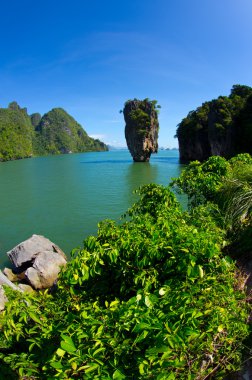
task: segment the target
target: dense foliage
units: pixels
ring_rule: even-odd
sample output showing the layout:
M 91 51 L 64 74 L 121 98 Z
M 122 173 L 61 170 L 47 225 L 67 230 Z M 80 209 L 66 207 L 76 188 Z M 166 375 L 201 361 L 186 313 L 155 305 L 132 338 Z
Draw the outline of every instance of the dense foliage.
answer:
M 32 146 L 32 142 L 34 133 L 29 117 L 25 109 L 15 108 L 15 104 L 10 104 L 10 108 L 6 109 L 0 108 L 0 161 L 5 161 L 13 159 L 18 159 L 31 156 L 33 152 Z
M 125 118 L 125 120 L 128 125 L 132 125 L 139 135 L 144 137 L 150 131 L 151 125 L 153 122 L 158 124 L 158 109 L 161 108 L 158 104 L 157 100 L 151 100 L 147 98 L 143 100 L 139 100 L 135 98 L 135 99 L 131 100 L 127 100 L 124 105 L 124 109 L 123 111 Z M 128 111 L 129 107 L 131 109 Z
M 204 103 L 195 110 L 190 112 L 178 125 L 176 137 L 178 137 L 181 155 L 181 159 L 188 160 L 204 160 L 213 155 L 219 155 L 227 157 L 231 157 L 238 153 L 248 152 L 251 153 L 252 140 L 252 88 L 247 86 L 238 85 L 234 85 L 229 96 L 221 96 L 216 99 Z
M 0 315 L 0 353 L 1 369 L 9 378 L 52 379 L 152 379 L 162 380 L 183 379 L 206 379 L 213 375 L 222 380 L 225 373 L 234 369 L 239 365 L 242 342 L 248 334 L 248 309 L 243 291 L 238 289 L 234 263 L 221 252 L 225 241 L 225 230 L 218 226 L 214 217 L 214 208 L 209 204 L 200 204 L 189 211 L 183 211 L 169 188 L 152 184 L 139 190 L 140 199 L 128 212 L 120 224 L 108 219 L 99 225 L 97 237 L 91 236 L 83 242 L 83 247 L 72 252 L 72 260 L 61 274 L 56 291 L 51 294 L 44 292 L 31 296 L 17 295 L 8 291 L 9 302 L 5 312 Z M 226 171 L 221 163 L 219 176 Z M 213 187 L 217 186 L 217 179 L 213 178 Z
M 44 152 L 44 154 L 57 154 L 62 153 L 92 151 L 106 150 L 106 145 L 99 141 L 90 138 L 84 130 L 67 112 L 60 108 L 55 108 L 43 116 L 36 128 L 37 138 L 38 141 L 36 149 L 40 152 Z
M 191 208 L 211 202 L 217 211 L 216 218 L 217 223 L 224 227 L 230 240 L 229 252 L 234 256 L 251 257 L 252 247 L 252 157 L 248 154 L 244 153 L 232 158 L 229 161 L 222 157 L 211 157 L 205 162 L 201 163 L 197 161 L 190 163 L 183 171 L 180 177 L 173 181 L 173 185 L 179 193 L 185 193 L 188 197 L 188 206 Z
M 82 127 L 68 114 L 63 109 L 57 108 L 49 112 L 42 117 L 39 113 L 28 115 L 26 108 L 21 109 L 15 101 L 9 104 L 8 109 L 0 108 L 0 161 L 4 161 L 40 155 L 65 153 L 76 152 L 94 151 L 107 150 L 107 146 L 100 141 L 89 137 Z

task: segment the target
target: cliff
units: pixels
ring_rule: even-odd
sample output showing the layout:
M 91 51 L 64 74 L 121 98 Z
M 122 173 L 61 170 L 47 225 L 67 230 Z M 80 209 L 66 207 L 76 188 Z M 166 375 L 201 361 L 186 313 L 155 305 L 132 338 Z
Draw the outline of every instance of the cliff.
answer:
M 128 100 L 125 104 L 123 112 L 126 125 L 125 128 L 125 136 L 128 148 L 135 162 L 142 162 L 149 161 L 151 154 L 158 152 L 158 133 L 159 127 L 157 109 L 161 107 L 157 105 L 157 101 L 151 101 L 147 99 L 141 100 L 133 99 L 135 100 Z
M 67 112 L 60 108 L 56 108 L 47 113 L 42 118 L 38 112 L 29 116 L 26 108 L 22 108 L 15 102 L 11 102 L 8 108 L 0 108 L 0 161 L 14 160 L 34 156 L 75 152 L 98 151 L 104 151 L 109 149 L 103 142 L 89 137 L 84 129 Z
M 252 153 L 252 88 L 240 85 L 234 85 L 229 96 L 221 96 L 216 99 L 204 103 L 194 111 L 192 111 L 179 123 L 176 136 L 178 136 L 180 156 L 181 161 L 204 160 L 213 155 L 219 155 L 228 158 L 240 153 L 245 152 Z

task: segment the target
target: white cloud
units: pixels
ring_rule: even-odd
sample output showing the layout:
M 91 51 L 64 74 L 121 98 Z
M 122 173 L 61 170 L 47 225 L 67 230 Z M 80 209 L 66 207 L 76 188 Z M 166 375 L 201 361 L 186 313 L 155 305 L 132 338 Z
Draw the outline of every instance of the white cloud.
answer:
M 94 139 L 98 139 L 104 141 L 105 140 L 107 136 L 103 134 L 90 134 L 89 136 Z

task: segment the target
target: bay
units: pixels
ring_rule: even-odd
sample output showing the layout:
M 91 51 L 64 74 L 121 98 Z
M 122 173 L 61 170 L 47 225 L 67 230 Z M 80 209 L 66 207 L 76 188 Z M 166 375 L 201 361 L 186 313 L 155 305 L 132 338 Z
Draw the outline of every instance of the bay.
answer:
M 158 154 L 152 155 L 149 163 L 134 163 L 127 149 L 106 152 L 94 152 L 77 154 L 41 157 L 8 162 L 0 164 L 0 268 L 9 263 L 5 253 L 22 241 L 34 234 L 44 235 L 62 248 L 68 256 L 72 249 L 81 245 L 84 238 L 96 234 L 98 222 L 106 218 L 118 220 L 137 198 L 133 191 L 143 184 L 154 183 L 167 185 L 172 177 L 177 177 L 181 169 L 177 150 L 161 150 Z

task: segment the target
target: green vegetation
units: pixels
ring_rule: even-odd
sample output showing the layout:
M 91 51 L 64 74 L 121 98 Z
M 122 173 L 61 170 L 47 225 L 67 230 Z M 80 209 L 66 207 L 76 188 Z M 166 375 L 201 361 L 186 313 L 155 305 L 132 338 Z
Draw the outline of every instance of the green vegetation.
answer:
M 4 161 L 40 155 L 55 154 L 75 152 L 98 151 L 107 150 L 107 146 L 99 140 L 90 138 L 80 125 L 66 112 L 60 108 L 53 109 L 42 117 L 37 113 L 28 116 L 26 108 L 21 109 L 16 102 L 11 102 L 8 109 L 0 108 L 0 161 Z
M 124 114 L 126 117 L 126 122 L 129 126 L 133 125 L 136 129 L 138 135 L 143 136 L 148 135 L 148 131 L 149 131 L 153 122 L 158 124 L 157 117 L 159 111 L 158 109 L 162 107 L 157 104 L 157 100 L 151 100 L 147 98 L 143 100 L 139 100 L 135 98 L 134 100 L 129 100 L 125 102 L 124 109 Z M 126 115 L 126 112 L 129 106 L 132 109 Z
M 202 161 L 212 155 L 221 155 L 229 158 L 236 154 L 245 152 L 252 153 L 252 88 L 248 86 L 238 85 L 234 85 L 229 96 L 221 96 L 216 99 L 204 103 L 195 110 L 190 112 L 178 125 L 176 136 L 179 140 L 181 154 L 181 158 L 187 160 L 193 160 L 198 159 Z
M 224 183 L 234 177 L 240 168 L 251 168 L 252 158 L 248 155 L 241 155 L 229 161 L 219 157 L 214 157 L 204 164 L 192 163 L 173 184 L 178 190 L 187 193 L 190 203 L 189 211 L 183 211 L 169 187 L 151 184 L 143 187 L 138 191 L 140 199 L 128 211 L 120 224 L 108 219 L 100 223 L 97 236 L 91 236 L 84 241 L 82 248 L 73 250 L 72 259 L 61 273 L 56 291 L 50 294 L 46 292 L 30 296 L 18 295 L 8 290 L 9 301 L 5 312 L 0 315 L 0 355 L 1 369 L 13 379 L 104 379 L 155 379 L 159 380 L 186 379 L 204 380 L 213 375 L 222 380 L 226 373 L 239 367 L 243 342 L 250 332 L 247 323 L 250 310 L 244 291 L 240 289 L 235 264 L 222 250 L 232 242 L 232 234 L 229 238 L 222 212 L 226 207 L 221 200 L 221 189 L 225 189 Z M 239 221 L 242 230 L 243 219 L 242 213 Z M 248 228 L 249 222 L 247 211 L 246 216 Z
M 231 241 L 227 251 L 234 257 L 241 256 L 251 257 L 252 247 L 252 169 L 252 157 L 248 154 L 240 154 L 228 161 L 222 157 L 211 157 L 205 162 L 201 164 L 197 161 L 190 163 L 182 173 L 180 178 L 174 180 L 173 185 L 179 193 L 186 193 L 188 197 L 188 206 L 192 209 L 196 206 L 205 205 L 211 202 L 217 211 L 216 218 L 218 222 L 226 231 L 227 237 Z
M 31 156 L 33 152 L 32 145 L 32 141 L 34 133 L 30 120 L 29 116 L 27 114 L 26 109 L 20 109 L 18 105 L 14 102 L 10 104 L 8 109 L 0 108 L 0 161 L 5 161 L 15 159 L 19 159 Z
M 106 150 L 106 146 L 98 140 L 95 140 L 89 137 L 83 129 L 67 112 L 60 108 L 55 108 L 43 116 L 36 129 L 36 147 L 35 152 L 38 154 L 59 154 L 61 153 L 93 151 Z

